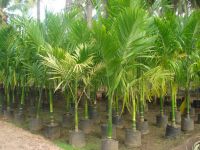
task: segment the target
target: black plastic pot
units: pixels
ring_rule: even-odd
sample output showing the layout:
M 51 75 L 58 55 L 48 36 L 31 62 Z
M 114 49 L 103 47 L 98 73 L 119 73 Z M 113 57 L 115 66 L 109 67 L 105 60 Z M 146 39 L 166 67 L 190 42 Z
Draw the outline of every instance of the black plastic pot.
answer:
M 31 118 L 29 122 L 29 129 L 32 131 L 40 131 L 43 127 L 43 122 L 41 118 Z
M 195 123 L 200 124 L 200 114 L 198 114 L 197 121 L 197 122 Z
M 9 110 L 10 111 L 4 110 L 3 114 L 4 118 L 9 120 L 13 119 L 14 113 L 13 111 Z
M 96 123 L 99 123 L 100 121 L 100 117 L 98 113 L 97 106 L 95 105 L 89 105 L 88 107 L 89 119 L 93 120 L 95 124 Z
M 182 103 L 184 100 L 180 98 L 178 98 L 177 100 L 176 98 L 177 107 L 180 107 Z
M 183 131 L 187 131 L 185 132 L 190 131 L 194 130 L 194 120 L 188 116 L 187 117 L 183 117 L 181 123 L 181 130 Z
M 200 100 L 193 100 L 192 106 L 195 108 L 200 108 Z
M 29 116 L 34 117 L 36 113 L 36 107 L 32 106 L 29 108 Z
M 49 110 L 49 102 L 46 100 L 44 100 L 42 104 L 42 109 L 44 112 L 48 112 Z
M 148 122 L 146 119 L 144 121 L 140 121 L 136 122 L 136 126 L 137 130 L 141 131 L 141 134 L 144 135 L 149 133 L 149 129 Z
M 67 113 L 63 115 L 62 118 L 62 127 L 67 128 L 73 127 L 72 126 L 74 121 L 73 116 L 69 113 Z
M 156 116 L 156 124 L 158 127 L 162 127 L 166 128 L 168 121 L 168 116 L 159 114 L 157 115 Z
M 101 133 L 102 139 L 107 137 L 107 135 L 108 125 L 106 124 L 102 124 L 101 127 Z M 116 126 L 115 125 L 111 126 L 113 127 L 112 130 L 112 138 L 115 139 L 116 139 Z
M 113 139 L 106 138 L 102 140 L 101 146 L 101 150 L 118 150 L 118 141 L 117 141 Z
M 82 119 L 81 121 L 80 119 L 79 128 L 86 134 L 88 134 L 92 132 L 93 130 L 93 122 L 91 120 L 87 119 Z
M 132 148 L 141 146 L 141 132 L 137 130 L 130 129 L 126 129 L 125 132 L 125 144 L 127 148 Z
M 118 128 L 123 128 L 124 124 L 122 123 L 124 123 L 121 117 L 122 116 L 117 115 L 113 115 L 112 117 L 112 121 L 114 125 Z
M 70 144 L 75 148 L 81 148 L 85 146 L 86 145 L 85 134 L 81 131 L 79 130 L 78 132 L 74 131 L 69 131 L 69 144 Z
M 14 115 L 14 119 L 15 123 L 20 125 L 24 123 L 25 121 L 25 114 L 23 110 L 21 109 L 20 108 L 19 112 L 15 113 Z
M 168 124 L 166 128 L 165 135 L 166 138 L 174 138 L 178 136 L 179 134 L 180 136 L 181 131 L 181 127 L 178 125 L 174 127 L 174 126 Z
M 71 103 L 70 106 L 70 112 L 73 116 L 75 109 L 75 103 Z
M 48 138 L 52 139 L 56 139 L 60 137 L 61 133 L 59 124 L 55 122 L 51 122 L 47 124 L 46 123 L 44 130 L 44 135 Z
M 0 115 L 1 117 L 4 113 L 4 109 L 2 104 L 0 107 Z

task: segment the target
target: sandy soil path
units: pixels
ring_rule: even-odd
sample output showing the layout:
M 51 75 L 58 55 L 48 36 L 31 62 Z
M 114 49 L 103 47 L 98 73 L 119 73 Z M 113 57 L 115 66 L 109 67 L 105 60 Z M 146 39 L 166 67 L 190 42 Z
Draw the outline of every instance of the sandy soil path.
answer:
M 60 150 L 59 148 L 49 141 L 41 136 L 37 135 L 35 135 L 16 126 L 10 123 L 0 120 L 0 150 Z

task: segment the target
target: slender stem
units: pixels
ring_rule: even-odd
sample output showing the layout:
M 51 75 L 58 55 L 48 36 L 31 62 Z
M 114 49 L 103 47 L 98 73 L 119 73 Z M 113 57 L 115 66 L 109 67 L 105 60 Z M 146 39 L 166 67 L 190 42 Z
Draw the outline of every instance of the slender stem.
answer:
M 132 126 L 133 130 L 136 130 L 136 101 L 134 97 L 133 96 L 132 94 L 132 103 L 133 107 L 132 112 Z
M 20 100 L 21 108 L 22 108 L 24 104 L 24 93 L 25 95 L 24 89 L 25 91 L 24 85 L 22 88 L 21 101 Z
M 187 112 L 187 117 L 189 117 L 190 111 L 190 101 L 189 92 L 189 88 L 186 88 L 186 102 L 187 110 L 186 114 Z
M 176 124 L 175 120 L 176 122 L 175 117 L 175 96 L 176 92 L 175 91 L 175 87 L 172 86 L 171 96 L 172 98 L 171 102 L 172 102 L 171 110 L 172 112 L 172 126 L 175 126 Z
M 5 89 L 6 94 L 7 106 L 7 111 L 10 111 L 10 97 L 9 90 L 9 86 L 6 86 L 6 91 Z
M 119 115 L 119 102 L 118 104 L 119 101 L 117 96 L 115 96 L 116 104 L 116 114 Z
M 89 118 L 88 109 L 88 101 L 86 97 L 85 98 L 85 112 L 84 110 L 85 115 L 85 119 L 88 119 Z
M 161 94 L 160 99 L 160 113 L 162 117 L 164 115 L 163 104 L 163 96 Z
M 15 101 L 15 92 L 14 94 L 15 90 L 13 87 L 12 92 L 12 102 L 14 105 Z
M 49 89 L 49 93 L 50 107 L 50 112 L 52 115 L 53 111 L 53 100 L 52 91 L 53 90 Z
M 144 119 L 144 91 L 143 86 L 141 83 L 141 88 L 140 93 L 141 91 L 140 96 L 140 104 L 139 102 L 140 106 L 140 121 L 142 121 L 143 123 Z
M 175 112 L 178 111 L 177 106 L 177 97 L 175 93 L 174 98 L 174 106 Z
M 2 110 L 3 98 L 1 92 L 0 95 L 0 113 Z
M 108 127 L 107 138 L 112 138 L 112 109 L 113 97 L 111 96 L 109 96 L 108 101 L 108 108 L 109 106 L 108 115 Z
M 53 124 L 55 120 L 54 119 L 54 115 L 53 112 L 54 114 L 53 105 L 53 95 L 52 90 L 53 89 L 49 88 L 49 94 L 50 108 L 50 122 Z
M 76 76 L 75 83 L 75 92 L 74 90 L 75 94 L 75 100 L 74 98 L 75 105 L 75 130 L 77 133 L 79 129 L 78 128 L 78 95 L 77 97 L 78 91 L 78 80 Z
M 39 89 L 39 94 L 37 107 L 37 111 L 36 118 L 39 118 L 40 110 L 41 101 L 42 93 L 42 89 Z
M 66 112 L 68 113 L 70 109 L 70 93 L 67 92 L 67 89 L 64 93 L 65 98 L 66 102 Z

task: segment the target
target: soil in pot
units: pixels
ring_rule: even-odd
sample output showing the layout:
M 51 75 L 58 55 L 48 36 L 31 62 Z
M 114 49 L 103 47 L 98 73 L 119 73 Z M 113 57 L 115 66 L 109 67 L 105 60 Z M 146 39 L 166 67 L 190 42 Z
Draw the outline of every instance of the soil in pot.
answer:
M 72 127 L 73 123 L 73 119 L 74 120 L 72 115 L 69 113 L 67 113 L 63 115 L 62 118 L 62 127 L 67 128 L 68 128 Z
M 102 139 L 107 137 L 107 135 L 108 125 L 106 124 L 102 124 L 101 127 L 101 133 Z M 115 125 L 111 126 L 113 127 L 112 130 L 112 138 L 115 139 L 116 139 L 116 126 Z
M 160 114 L 156 115 L 156 124 L 158 127 L 162 127 L 166 128 L 168 121 L 168 116 L 167 115 L 163 115 Z
M 127 148 L 132 148 L 141 146 L 141 132 L 137 130 L 131 129 L 126 129 L 125 132 L 125 144 Z
M 86 134 L 88 134 L 92 132 L 93 130 L 93 122 L 91 120 L 87 119 L 82 119 L 81 121 L 80 119 L 79 128 Z
M 43 122 L 41 118 L 31 118 L 29 122 L 29 129 L 32 131 L 38 131 L 42 129 L 43 127 Z
M 84 132 L 83 132 L 79 130 L 80 131 L 69 131 L 69 144 L 70 144 L 75 148 L 81 148 L 85 146 L 86 145 L 86 141 Z
M 56 139 L 60 137 L 61 133 L 59 124 L 55 122 L 51 122 L 47 124 L 46 123 L 44 130 L 44 135 L 48 138 L 54 140 L 52 139 Z
M 143 121 L 138 121 L 136 124 L 136 126 L 137 130 L 141 131 L 141 134 L 144 135 L 149 133 L 149 129 L 148 122 L 146 119 Z
M 187 131 L 191 131 L 194 130 L 194 120 L 188 116 L 184 117 L 183 116 L 181 123 L 181 130 L 187 132 Z
M 181 124 L 181 112 L 180 111 L 176 111 L 175 114 L 175 119 L 177 124 Z M 170 111 L 170 121 L 172 117 L 171 118 L 172 114 Z
M 181 129 L 180 125 L 173 126 L 169 124 L 168 124 L 166 128 L 165 135 L 166 138 L 174 138 L 180 135 L 181 131 Z
M 102 150 L 118 150 L 119 145 L 118 147 L 119 144 L 118 141 L 114 140 L 115 139 L 104 138 L 103 140 L 102 138 L 101 149 Z

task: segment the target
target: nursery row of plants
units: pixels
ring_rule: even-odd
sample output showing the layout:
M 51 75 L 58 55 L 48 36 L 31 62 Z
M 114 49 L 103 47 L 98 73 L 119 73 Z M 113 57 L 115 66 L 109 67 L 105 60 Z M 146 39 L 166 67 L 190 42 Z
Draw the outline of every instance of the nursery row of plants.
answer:
M 88 105 L 92 105 L 94 110 L 96 106 L 96 93 L 102 88 L 108 107 L 108 116 L 107 125 L 104 127 L 106 132 L 106 138 L 102 140 L 102 150 L 118 150 L 118 141 L 113 138 L 113 111 L 119 120 L 120 116 L 125 109 L 131 114 L 132 128 L 126 130 L 125 145 L 128 147 L 136 147 L 141 145 L 141 134 L 148 134 L 148 123 L 145 119 L 145 115 L 144 111 L 147 101 L 151 101 L 153 96 L 159 98 L 160 104 L 160 110 L 157 119 L 158 126 L 166 128 L 165 136 L 169 138 L 178 136 L 181 131 L 190 131 L 194 129 L 194 122 L 190 115 L 190 90 L 199 86 L 200 76 L 200 10 L 194 10 L 177 15 L 171 7 L 156 8 L 158 13 L 147 7 L 140 1 L 119 1 L 110 1 L 107 7 L 107 13 L 97 12 L 97 18 L 93 18 L 83 13 L 82 8 L 76 5 L 70 8 L 70 10 L 59 14 L 47 13 L 44 21 L 40 22 L 24 16 L 20 17 L 10 17 L 7 23 L 3 22 L 0 26 L 0 64 L 1 100 L 0 105 L 5 116 L 9 118 L 12 114 L 16 101 L 16 97 L 20 97 L 16 114 L 16 118 L 20 119 L 24 117 L 26 104 L 25 100 L 27 96 L 34 98 L 34 105 L 36 109 L 35 116 L 31 121 L 31 130 L 41 130 L 41 120 L 40 116 L 42 97 L 45 93 L 49 101 L 50 123 L 47 127 L 47 137 L 55 136 L 58 124 L 55 122 L 54 113 L 54 103 L 53 96 L 56 91 L 61 91 L 65 98 L 66 112 L 65 119 L 69 119 L 72 115 L 74 118 L 74 131 L 70 133 L 70 137 L 69 142 L 75 147 L 81 147 L 85 146 L 84 132 L 79 129 L 79 103 L 83 101 L 84 103 L 85 124 L 91 124 L 88 114 Z M 177 117 L 179 114 L 176 101 L 177 93 L 179 89 L 183 90 L 186 103 L 186 108 L 185 115 L 182 119 L 181 127 L 177 123 Z M 169 124 L 163 107 L 164 99 L 166 95 L 170 96 L 171 104 L 171 115 Z

